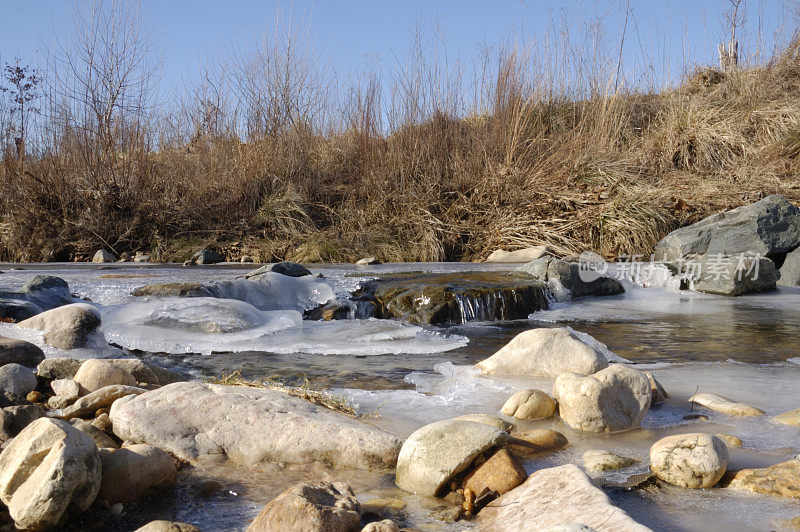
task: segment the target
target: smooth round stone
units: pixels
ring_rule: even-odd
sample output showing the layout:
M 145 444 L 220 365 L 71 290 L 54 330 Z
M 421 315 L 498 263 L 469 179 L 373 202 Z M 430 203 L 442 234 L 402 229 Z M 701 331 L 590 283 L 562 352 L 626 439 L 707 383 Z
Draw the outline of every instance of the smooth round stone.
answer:
M 557 407 L 555 401 L 548 395 L 544 392 L 536 389 L 525 389 L 519 391 L 510 397 L 503 406 L 501 410 L 502 414 L 525 420 L 531 420 L 542 419 L 550 417 L 555 413 Z
M 452 419 L 456 420 L 469 421 L 482 423 L 503 431 L 508 432 L 514 428 L 513 424 L 500 418 L 486 414 L 466 414 L 468 415 L 459 416 Z
M 731 416 L 759 416 L 764 414 L 764 411 L 750 405 L 734 401 L 728 398 L 719 395 L 707 393 L 698 393 L 691 397 L 689 401 L 712 410 Z
M 742 441 L 738 438 L 734 436 L 726 434 L 717 434 L 716 436 L 722 440 L 730 448 L 739 448 L 743 445 Z
M 521 431 L 512 433 L 507 445 L 509 449 L 516 453 L 524 456 L 528 456 L 555 451 L 565 447 L 568 443 L 568 439 L 562 433 L 548 429 L 531 429 L 533 430 Z
M 31 370 L 19 364 L 13 363 L 0 366 L 0 389 L 13 395 L 21 396 L 25 396 L 36 388 L 37 382 L 35 373 Z
M 586 468 L 593 471 L 609 471 L 621 469 L 640 463 L 638 459 L 620 456 L 604 450 L 588 450 L 583 455 L 583 461 Z

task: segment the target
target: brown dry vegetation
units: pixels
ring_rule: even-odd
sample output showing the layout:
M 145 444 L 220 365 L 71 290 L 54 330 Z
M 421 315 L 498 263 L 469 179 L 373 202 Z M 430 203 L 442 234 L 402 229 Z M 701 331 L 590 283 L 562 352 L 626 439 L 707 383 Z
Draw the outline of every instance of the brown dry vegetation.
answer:
M 146 105 L 144 86 L 130 84 L 124 97 L 137 105 L 116 107 L 99 98 L 53 84 L 46 94 L 40 148 L 23 159 L 7 145 L 0 169 L 0 261 L 86 260 L 100 246 L 119 252 L 149 251 L 162 260 L 182 260 L 200 247 L 213 244 L 235 261 L 243 252 L 259 260 L 348 261 L 372 255 L 386 261 L 453 261 L 481 259 L 496 248 L 514 249 L 544 243 L 561 255 L 591 248 L 608 255 L 648 253 L 668 231 L 712 213 L 777 192 L 800 201 L 800 41 L 796 38 L 768 63 L 726 73 L 706 68 L 695 70 L 679 87 L 652 94 L 629 89 L 565 91 L 530 74 L 532 58 L 519 52 L 500 52 L 484 66 L 491 74 L 478 88 L 480 104 L 466 111 L 450 74 L 443 76 L 421 62 L 392 86 L 390 106 L 374 76 L 350 91 L 308 69 L 316 61 L 312 51 L 291 45 L 265 44 L 260 57 L 243 59 L 231 77 L 229 95 L 213 83 L 198 86 L 184 103 L 167 112 Z M 111 50 L 101 46 L 92 53 L 108 56 Z M 391 107 L 388 120 L 380 118 L 385 107 Z M 330 93 L 347 94 L 332 102 Z

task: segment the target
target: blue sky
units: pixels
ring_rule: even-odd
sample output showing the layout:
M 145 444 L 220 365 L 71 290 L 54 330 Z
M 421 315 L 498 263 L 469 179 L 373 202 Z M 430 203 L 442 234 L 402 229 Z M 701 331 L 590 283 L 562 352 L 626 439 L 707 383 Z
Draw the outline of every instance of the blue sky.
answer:
M 565 20 L 576 37 L 588 31 L 585 24 L 600 18 L 607 28 L 606 41 L 613 46 L 618 46 L 626 1 L 542 1 L 496 0 L 492 1 L 454 0 L 351 1 L 203 0 L 142 0 L 142 9 L 154 40 L 160 45 L 165 58 L 160 87 L 165 92 L 178 87 L 183 79 L 196 73 L 199 65 L 207 57 L 220 57 L 235 45 L 246 46 L 274 20 L 278 12 L 297 23 L 309 20 L 311 34 L 327 55 L 336 59 L 337 64 L 356 66 L 365 61 L 380 60 L 390 68 L 405 58 L 412 28 L 420 22 L 428 28 L 438 26 L 443 34 L 444 46 L 449 57 L 470 54 L 479 42 L 494 42 L 511 34 L 527 39 L 529 46 L 554 21 Z M 642 55 L 655 51 L 657 70 L 677 71 L 688 51 L 694 63 L 715 62 L 716 51 L 713 44 L 720 36 L 720 15 L 728 0 L 637 0 L 629 2 L 632 12 L 629 18 L 623 54 L 627 68 L 634 68 Z M 51 41 L 53 32 L 66 18 L 69 3 L 64 0 L 35 0 L 20 2 L 4 0 L 0 20 L 0 61 L 9 61 L 18 55 L 24 62 L 37 63 L 41 47 Z M 748 5 L 749 50 L 754 49 L 755 35 L 760 24 L 765 42 L 770 42 L 787 3 L 780 0 L 749 0 Z

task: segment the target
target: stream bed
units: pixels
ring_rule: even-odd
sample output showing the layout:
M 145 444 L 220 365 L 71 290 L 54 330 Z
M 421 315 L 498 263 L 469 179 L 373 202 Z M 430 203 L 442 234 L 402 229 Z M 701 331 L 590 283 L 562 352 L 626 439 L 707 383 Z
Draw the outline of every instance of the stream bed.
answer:
M 98 305 L 103 318 L 102 333 L 111 345 L 66 352 L 44 345 L 37 335 L 0 322 L 0 335 L 25 339 L 41 345 L 48 356 L 137 356 L 199 379 L 238 370 L 247 379 L 277 378 L 290 384 L 307 384 L 345 397 L 374 424 L 405 437 L 424 424 L 464 414 L 483 413 L 498 415 L 503 402 L 518 389 L 533 387 L 552 392 L 552 378 L 481 376 L 472 365 L 492 354 L 522 331 L 537 327 L 567 326 L 590 335 L 639 369 L 652 372 L 670 394 L 667 402 L 652 406 L 639 429 L 615 435 L 578 433 L 556 419 L 518 423 L 519 429 L 550 428 L 565 434 L 571 443 L 562 451 L 525 462 L 527 471 L 580 461 L 584 450 L 603 449 L 643 460 L 640 466 L 605 474 L 600 483 L 622 482 L 624 476 L 646 471 L 648 450 L 656 439 L 682 432 L 726 433 L 741 438 L 744 447 L 731 450 L 730 469 L 769 466 L 800 454 L 800 428 L 774 424 L 769 417 L 800 407 L 800 289 L 780 287 L 776 292 L 729 298 L 654 286 L 644 288 L 625 281 L 626 294 L 552 303 L 526 319 L 441 326 L 414 325 L 386 319 L 302 320 L 302 309 L 354 291 L 365 280 L 406 272 L 459 274 L 509 271 L 515 266 L 470 263 L 369 265 L 322 265 L 309 267 L 318 277 L 290 278 L 255 307 L 238 299 L 198 298 L 142 299 L 129 294 L 145 284 L 234 281 L 252 268 L 250 264 L 191 267 L 148 264 L 82 265 L 0 265 L 0 290 L 17 290 L 35 274 L 55 275 L 67 280 L 73 293 Z M 168 519 L 195 524 L 205 530 L 242 530 L 270 499 L 297 481 L 331 479 L 348 481 L 362 502 L 378 498 L 395 501 L 395 520 L 420 530 L 469 529 L 471 522 L 443 523 L 436 514 L 445 507 L 435 500 L 412 496 L 394 487 L 392 474 L 269 466 L 253 468 L 200 464 L 181 470 L 179 484 L 157 497 L 127 508 L 111 528 L 130 531 L 150 519 Z M 612 501 L 641 523 L 655 530 L 789 530 L 784 522 L 800 515 L 800 501 L 720 489 L 696 490 L 650 486 L 643 489 L 605 488 Z M 767 417 L 734 418 L 702 408 L 708 420 L 685 420 L 683 416 L 699 412 L 687 399 L 698 391 L 723 395 L 765 410 Z M 223 487 L 208 498 L 197 497 L 196 485 L 213 478 Z

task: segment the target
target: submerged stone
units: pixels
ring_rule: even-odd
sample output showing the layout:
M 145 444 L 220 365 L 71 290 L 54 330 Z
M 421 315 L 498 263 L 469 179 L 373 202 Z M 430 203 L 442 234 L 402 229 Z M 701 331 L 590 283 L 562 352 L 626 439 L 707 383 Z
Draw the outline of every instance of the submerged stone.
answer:
M 416 324 L 458 324 L 473 321 L 487 321 L 525 319 L 533 312 L 549 308 L 544 284 L 521 274 L 511 273 L 473 272 L 459 274 L 413 273 L 367 281 L 355 292 L 353 298 L 367 317 L 393 318 Z

